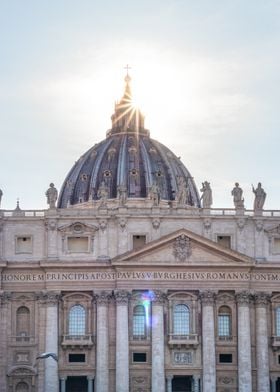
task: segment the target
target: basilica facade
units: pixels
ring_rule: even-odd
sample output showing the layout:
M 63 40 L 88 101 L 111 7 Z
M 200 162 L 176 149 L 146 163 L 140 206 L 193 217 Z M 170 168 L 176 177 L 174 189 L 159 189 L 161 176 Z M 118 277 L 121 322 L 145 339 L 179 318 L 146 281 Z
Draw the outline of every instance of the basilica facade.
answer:
M 18 204 L 14 211 L 0 209 L 0 264 L 1 272 L 0 311 L 0 392 L 238 392 L 280 392 L 280 211 L 265 210 L 264 205 L 266 195 L 260 183 L 254 190 L 255 202 L 251 209 L 245 209 L 242 188 L 237 182 L 232 189 L 233 209 L 213 208 L 211 185 L 206 180 L 202 185 L 200 194 L 188 169 L 168 148 L 152 138 L 144 125 L 144 116 L 131 103 L 130 76 L 126 75 L 124 96 L 115 106 L 111 128 L 104 139 L 82 155 L 68 174 L 59 194 L 52 183 L 46 193 L 48 209 L 23 211 Z

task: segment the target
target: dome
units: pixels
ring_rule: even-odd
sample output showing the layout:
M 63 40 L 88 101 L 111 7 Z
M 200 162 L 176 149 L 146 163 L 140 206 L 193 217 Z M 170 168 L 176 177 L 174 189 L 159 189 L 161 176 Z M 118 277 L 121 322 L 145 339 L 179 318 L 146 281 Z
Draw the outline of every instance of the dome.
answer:
M 100 199 L 102 190 L 106 190 L 106 199 L 118 199 L 120 189 L 125 190 L 127 199 L 134 198 L 148 198 L 155 190 L 158 195 L 159 200 L 178 201 L 178 203 L 196 207 L 201 206 L 196 186 L 189 172 L 177 156 L 162 144 L 151 138 L 148 130 L 144 128 L 144 117 L 140 110 L 135 107 L 132 103 L 129 74 L 125 79 L 125 91 L 121 100 L 115 104 L 115 111 L 112 117 L 112 128 L 107 132 L 106 139 L 95 145 L 84 154 L 80 158 L 71 169 L 65 180 L 59 196 L 58 207 L 64 208 Z

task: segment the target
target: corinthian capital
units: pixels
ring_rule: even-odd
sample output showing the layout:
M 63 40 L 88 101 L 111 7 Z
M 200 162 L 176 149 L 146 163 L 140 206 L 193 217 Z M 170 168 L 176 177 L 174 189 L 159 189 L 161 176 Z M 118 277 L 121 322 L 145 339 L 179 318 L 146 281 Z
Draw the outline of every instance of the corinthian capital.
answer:
M 165 293 L 160 290 L 155 290 L 150 293 L 150 297 L 151 301 L 155 304 L 161 304 L 161 305 L 165 303 L 166 299 L 167 298 Z
M 46 305 L 51 306 L 57 305 L 61 297 L 61 295 L 59 292 L 51 291 L 47 291 L 42 293 L 41 297 L 43 301 Z
M 118 290 L 114 292 L 114 294 L 115 300 L 117 305 L 127 305 L 131 296 L 131 295 L 128 291 L 124 290 Z
M 109 300 L 113 297 L 112 296 L 111 292 L 105 291 L 100 291 L 102 292 L 95 293 L 94 298 L 96 302 L 97 305 L 108 305 Z
M 255 300 L 255 303 L 257 307 L 266 307 L 270 299 L 270 295 L 268 293 L 262 292 L 256 292 L 254 296 Z
M 210 290 L 205 290 L 200 293 L 200 297 L 202 304 L 207 306 L 208 305 L 213 305 L 216 297 L 215 292 L 214 292 Z
M 251 293 L 247 291 L 243 291 L 236 294 L 236 300 L 239 306 L 248 306 L 253 297 Z

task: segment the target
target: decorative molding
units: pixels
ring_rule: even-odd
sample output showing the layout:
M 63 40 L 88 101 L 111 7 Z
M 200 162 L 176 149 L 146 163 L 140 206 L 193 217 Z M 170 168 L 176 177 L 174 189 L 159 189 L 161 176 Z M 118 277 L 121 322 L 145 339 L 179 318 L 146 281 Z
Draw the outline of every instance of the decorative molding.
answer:
M 124 230 L 126 227 L 127 223 L 127 219 L 125 217 L 121 217 L 118 222 L 121 229 Z
M 243 230 L 246 224 L 246 219 L 242 217 L 240 218 L 238 218 L 237 221 L 237 225 L 241 232 Z
M 173 360 L 174 364 L 179 365 L 185 365 L 192 364 L 193 362 L 192 352 L 190 351 L 174 351 L 173 354 Z
M 106 305 L 107 306 L 109 301 L 112 297 L 112 296 L 111 292 L 106 291 L 102 291 L 98 293 L 95 293 L 94 295 L 94 299 L 97 305 L 102 306 Z
M 57 228 L 57 220 L 55 219 L 49 219 L 45 221 L 45 224 L 46 230 L 55 231 Z
M 210 290 L 205 290 L 200 293 L 200 297 L 201 301 L 204 306 L 213 306 L 216 296 L 215 292 L 214 292 Z
M 236 294 L 236 300 L 239 306 L 248 306 L 253 298 L 253 297 L 251 293 L 247 291 L 243 291 Z
M 262 231 L 264 227 L 264 223 L 263 220 L 259 219 L 255 221 L 256 230 L 259 232 L 260 232 Z
M 175 239 L 173 246 L 173 254 L 175 257 L 177 259 L 182 262 L 189 258 L 192 252 L 191 246 L 191 242 L 190 238 L 185 235 L 186 234 L 181 234 L 180 236 Z
M 107 219 L 100 219 L 99 222 L 99 228 L 103 231 L 105 231 L 108 225 L 108 223 Z
M 114 291 L 114 297 L 117 305 L 127 305 L 131 296 L 131 295 L 128 291 L 124 290 L 116 290 L 118 291 Z
M 58 227 L 58 230 L 64 234 L 71 234 L 75 235 L 84 234 L 91 234 L 95 233 L 98 229 L 98 227 L 94 225 L 85 224 L 81 222 L 77 221 L 76 222 Z
M 150 296 L 151 302 L 152 302 L 156 305 L 163 305 L 165 302 L 167 298 L 166 294 L 160 290 L 155 290 L 150 292 Z
M 161 221 L 160 222 L 160 218 L 153 218 L 152 221 L 152 225 L 155 230 L 159 229 Z
M 61 294 L 58 292 L 47 291 L 44 291 L 36 293 L 36 299 L 42 304 L 46 304 L 44 305 L 51 306 L 58 305 L 58 303 L 61 298 Z
M 270 300 L 271 296 L 270 294 L 263 292 L 256 292 L 254 295 L 255 303 L 257 307 L 266 307 Z
M 6 305 L 11 301 L 12 297 L 12 293 L 7 291 L 3 291 L 1 292 L 0 293 L 0 304 L 2 305 Z
M 205 230 L 210 230 L 212 225 L 212 220 L 209 218 L 205 218 L 204 220 L 203 218 L 203 223 Z

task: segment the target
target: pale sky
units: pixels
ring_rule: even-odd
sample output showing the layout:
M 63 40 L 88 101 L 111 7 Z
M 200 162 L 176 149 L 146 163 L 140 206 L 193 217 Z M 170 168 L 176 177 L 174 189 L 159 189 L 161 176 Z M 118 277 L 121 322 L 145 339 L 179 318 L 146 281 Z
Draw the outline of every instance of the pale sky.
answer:
M 166 145 L 182 160 L 193 176 L 199 189 L 203 180 L 210 181 L 213 191 L 214 207 L 233 207 L 231 191 L 236 181 L 243 188 L 246 208 L 251 209 L 254 201 L 251 186 L 261 182 L 267 194 L 265 209 L 280 209 L 280 23 L 280 0 L 103 0 L 47 0 L 0 0 L 0 188 L 4 191 L 1 208 L 13 210 L 19 197 L 21 209 L 36 209 L 47 208 L 45 192 L 51 181 L 59 189 L 75 161 L 94 144 L 100 142 L 111 125 L 110 119 L 115 101 L 122 97 L 126 63 L 131 65 L 132 89 L 146 117 L 145 126 L 151 131 L 151 136 Z

